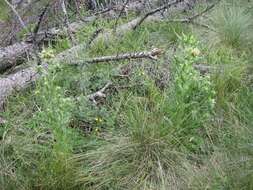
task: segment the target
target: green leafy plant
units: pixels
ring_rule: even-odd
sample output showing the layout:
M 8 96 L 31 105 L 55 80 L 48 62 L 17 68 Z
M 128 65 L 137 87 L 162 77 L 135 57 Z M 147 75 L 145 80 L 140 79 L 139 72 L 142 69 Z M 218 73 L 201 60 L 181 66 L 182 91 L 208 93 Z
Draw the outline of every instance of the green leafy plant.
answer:
M 197 61 L 201 59 L 201 52 L 197 47 L 198 43 L 194 37 L 190 36 L 183 35 L 180 38 L 182 43 L 181 48 L 179 54 L 175 56 L 175 70 L 174 79 L 173 90 L 168 92 L 171 94 L 168 105 L 169 105 L 167 109 L 170 120 L 177 131 L 175 132 L 179 142 L 188 149 L 193 150 L 198 150 L 203 143 L 205 137 L 200 131 L 205 131 L 204 125 L 207 121 L 211 119 L 212 114 L 214 110 L 215 102 L 215 92 L 209 76 L 201 76 L 199 72 L 195 70 L 193 66 Z

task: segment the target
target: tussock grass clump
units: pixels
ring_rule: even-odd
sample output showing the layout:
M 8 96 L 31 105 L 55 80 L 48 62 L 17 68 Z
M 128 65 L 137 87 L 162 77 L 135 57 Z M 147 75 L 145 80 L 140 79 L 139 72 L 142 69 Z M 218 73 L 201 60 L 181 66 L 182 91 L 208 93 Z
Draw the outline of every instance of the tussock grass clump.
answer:
M 212 24 L 214 28 L 216 31 L 211 37 L 211 41 L 216 45 L 220 44 L 231 46 L 234 48 L 246 48 L 252 45 L 253 40 L 253 36 L 252 31 L 253 30 L 252 15 L 251 15 L 245 11 L 245 8 L 241 7 L 239 4 L 235 3 L 229 4 L 232 2 L 228 3 L 224 3 L 218 8 L 214 11 L 212 18 Z
M 178 54 L 175 59 L 175 63 L 177 70 L 174 76 L 174 80 L 169 89 L 161 90 L 156 86 L 154 81 L 146 74 L 141 75 L 145 78 L 145 82 L 142 87 L 126 95 L 122 105 L 118 120 L 121 121 L 121 129 L 117 135 L 112 138 L 106 138 L 106 144 L 97 149 L 78 155 L 73 158 L 83 164 L 84 170 L 80 174 L 80 182 L 88 189 L 106 189 L 110 188 L 117 189 L 177 189 L 186 188 L 189 178 L 184 175 L 194 168 L 197 163 L 196 158 L 196 154 L 203 154 L 204 143 L 208 138 L 207 131 L 204 125 L 211 117 L 214 102 L 213 101 L 214 96 L 210 82 L 208 77 L 202 77 L 199 73 L 194 70 L 192 65 L 199 57 L 196 46 L 197 44 L 195 38 L 184 35 L 181 40 L 183 44 L 181 49 L 186 55 Z

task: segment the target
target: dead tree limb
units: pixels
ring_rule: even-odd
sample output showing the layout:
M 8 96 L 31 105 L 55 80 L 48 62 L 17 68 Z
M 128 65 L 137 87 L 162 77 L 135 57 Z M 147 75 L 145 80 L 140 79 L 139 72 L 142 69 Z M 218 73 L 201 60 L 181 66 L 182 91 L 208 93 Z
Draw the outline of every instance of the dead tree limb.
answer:
M 28 86 L 35 82 L 40 76 L 41 78 L 41 74 L 37 72 L 37 68 L 36 66 L 32 66 L 32 67 L 16 72 L 18 73 L 12 74 L 10 75 L 5 78 L 0 78 L 0 111 L 2 110 L 3 112 L 4 105 L 6 98 L 14 92 L 24 89 Z M 151 51 L 148 51 L 136 53 L 121 54 L 113 56 L 108 56 L 95 58 L 83 61 L 78 63 L 78 62 L 72 60 L 73 54 L 82 48 L 79 46 L 77 46 L 63 52 L 56 56 L 57 57 L 52 60 L 52 62 L 65 62 L 68 64 L 75 65 L 84 63 L 93 64 L 103 62 L 115 61 L 119 60 L 128 59 L 139 59 L 143 58 L 154 59 L 161 54 L 161 50 L 156 48 Z M 45 69 L 47 69 L 48 65 L 47 63 L 42 63 L 41 67 Z
M 0 48 L 0 73 L 2 73 L 8 69 L 20 64 L 21 63 L 22 63 L 25 61 L 29 54 L 32 50 L 33 45 L 29 43 L 21 42 L 22 43 L 17 43 L 11 46 L 9 46 L 5 48 Z
M 156 13 L 169 8 L 174 5 L 178 4 L 184 1 L 185 0 L 175 0 L 175 1 L 167 3 L 164 5 L 153 10 L 152 10 L 144 15 L 139 21 L 133 29 L 135 30 L 150 16 L 156 14 Z
M 18 91 L 24 89 L 29 86 L 32 82 L 34 82 L 37 77 L 38 77 L 37 70 L 36 68 L 32 67 L 31 68 L 25 69 L 9 76 L 5 78 L 0 78 L 0 111 L 3 111 L 5 103 L 6 97 L 16 91 Z
M 56 39 L 58 37 L 62 37 L 66 36 L 66 28 L 64 29 L 53 28 L 48 31 L 43 31 L 37 32 L 36 37 L 34 37 L 34 34 L 29 33 L 29 34 L 25 42 L 16 43 L 10 46 L 8 46 L 4 48 L 0 48 L 0 73 L 3 73 L 10 68 L 12 68 L 16 66 L 17 65 L 21 64 L 26 61 L 27 61 L 27 57 L 33 53 L 34 51 L 34 38 L 36 38 L 36 45 L 39 45 L 38 46 L 47 41 Z M 76 32 L 86 25 L 85 23 L 81 22 L 75 22 L 70 24 L 71 29 L 72 33 Z
M 96 92 L 89 95 L 87 95 L 87 98 L 91 101 L 96 105 L 97 103 L 97 99 L 106 98 L 106 96 L 105 92 L 112 84 L 112 82 L 108 82 L 104 87 Z
M 69 18 L 68 20 L 68 15 L 65 3 L 65 0 L 61 0 L 61 6 L 64 16 L 64 24 L 67 30 L 68 36 L 72 44 L 72 45 L 76 45 L 75 39 L 71 31 L 70 27 Z
M 159 55 L 161 55 L 162 51 L 161 49 L 155 48 L 153 50 L 149 51 L 138 52 L 130 53 L 121 54 L 109 56 L 99 57 L 86 60 L 85 60 L 82 62 L 77 63 L 77 64 L 84 63 L 93 64 L 105 62 L 118 61 L 122 60 L 141 59 L 149 59 L 156 60 Z
M 129 0 L 126 0 L 122 7 L 122 9 L 121 9 L 119 14 L 115 22 L 114 28 L 115 30 L 118 24 L 118 22 L 123 13 L 126 8 L 128 3 L 129 3 Z
M 185 23 L 189 23 L 203 27 L 213 31 L 215 31 L 214 29 L 209 26 L 205 24 L 202 24 L 194 21 L 197 19 L 197 18 L 202 16 L 206 13 L 213 9 L 220 1 L 221 0 L 218 0 L 218 1 L 207 7 L 202 11 L 192 16 L 187 18 L 179 19 L 167 20 L 170 22 L 176 22 Z
M 86 45 L 86 48 L 88 48 L 97 37 L 102 31 L 103 33 L 103 28 L 100 28 L 96 30 L 92 35 Z
M 44 17 L 50 4 L 49 2 L 44 8 L 42 12 L 39 17 L 38 21 L 33 31 L 32 38 L 33 36 L 33 49 L 36 59 L 38 65 L 42 64 L 41 63 L 41 59 L 39 55 L 39 45 L 37 41 L 37 34 L 39 30 Z
M 4 0 L 5 2 L 12 11 L 17 18 L 19 22 L 23 29 L 27 31 L 28 32 L 29 31 L 26 26 L 21 17 L 15 8 L 8 0 Z

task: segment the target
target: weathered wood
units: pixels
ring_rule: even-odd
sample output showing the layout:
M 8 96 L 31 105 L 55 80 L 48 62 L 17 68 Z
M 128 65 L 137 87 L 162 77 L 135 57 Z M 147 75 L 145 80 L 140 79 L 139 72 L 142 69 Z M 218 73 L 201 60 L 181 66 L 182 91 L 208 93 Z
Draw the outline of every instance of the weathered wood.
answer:
M 13 93 L 17 89 L 25 89 L 27 85 L 31 84 L 34 80 L 35 82 L 39 76 L 36 71 L 37 70 L 36 66 L 34 66 L 20 71 L 5 78 L 0 79 L 0 110 L 2 109 L 3 111 L 3 105 L 7 97 Z M 95 39 L 91 45 L 94 45 L 99 40 L 109 41 L 112 37 L 113 36 L 119 36 L 119 37 L 123 35 L 127 32 L 133 30 L 143 17 L 139 17 L 131 21 L 116 28 L 116 31 L 111 30 L 100 33 L 96 39 Z M 61 53 L 55 57 L 52 61 L 53 62 L 64 62 L 68 63 L 73 64 L 73 60 L 77 60 L 79 54 L 81 54 L 85 49 L 87 47 L 86 44 L 82 44 L 75 46 Z M 150 16 L 144 21 L 147 22 L 160 20 L 160 18 L 156 16 Z M 47 64 L 46 63 L 42 63 L 42 67 L 46 68 Z M 151 58 L 150 55 L 149 58 Z
M 33 53 L 33 46 L 30 44 L 34 42 L 33 35 L 34 34 L 28 34 L 25 38 L 24 42 L 16 43 L 10 46 L 4 48 L 0 48 L 0 73 L 4 72 L 8 69 L 20 64 L 26 61 L 27 56 L 31 54 L 32 51 Z M 53 28 L 46 31 L 41 31 L 37 32 L 36 37 L 36 42 L 39 44 L 53 40 L 57 38 L 58 37 L 64 37 L 69 33 L 73 34 L 84 27 L 87 23 L 95 21 L 99 15 L 93 15 L 95 16 L 90 16 L 85 18 L 80 21 L 74 22 L 69 24 L 69 29 L 65 27 L 63 28 Z M 126 29 L 128 31 L 126 27 L 130 26 L 131 28 L 129 29 L 132 29 L 131 24 L 128 25 L 128 24 L 121 29 L 120 26 L 117 30 L 121 31 Z M 134 10 L 135 6 L 133 5 L 132 5 L 130 10 Z M 103 34 L 101 34 L 105 37 L 107 33 Z
M 106 56 L 89 59 L 83 61 L 77 62 L 74 63 L 76 64 L 80 64 L 84 63 L 93 64 L 104 62 L 118 61 L 123 60 L 130 59 L 128 60 L 135 59 L 142 59 L 144 58 L 156 60 L 158 56 L 161 55 L 162 51 L 161 49 L 155 48 L 153 50 L 149 51 L 137 52 L 121 54 L 109 56 Z
M 33 52 L 33 47 L 32 42 L 34 41 L 33 36 L 34 35 L 28 35 L 26 41 L 24 42 L 16 43 L 10 46 L 4 48 L 0 48 L 0 73 L 4 72 L 8 69 L 20 64 L 26 61 L 28 56 Z M 36 36 L 36 41 L 39 45 L 40 44 L 47 41 L 56 39 L 58 37 L 62 37 L 66 35 L 66 29 L 61 29 L 53 28 L 48 31 L 42 31 L 37 33 Z M 77 22 L 70 24 L 72 34 L 76 32 L 86 25 L 86 23 L 80 22 Z
M 23 42 L 19 43 L 17 43 L 11 46 L 9 46 L 5 48 L 0 48 L 0 73 L 5 71 L 10 68 L 15 66 L 25 61 L 29 53 L 31 52 L 33 45 L 29 43 Z
M 166 3 L 160 7 L 157 8 L 152 10 L 147 13 L 141 18 L 140 17 L 139 21 L 133 29 L 135 30 L 138 27 L 149 17 L 159 12 L 169 8 L 174 5 L 176 5 L 182 2 L 184 2 L 184 0 L 174 0 L 176 1 Z
M 37 68 L 38 67 L 35 66 L 28 68 L 20 71 L 14 74 L 9 75 L 5 78 L 0 79 L 0 111 L 4 111 L 4 104 L 6 100 L 6 98 L 14 92 L 17 91 L 24 89 L 28 86 L 30 85 L 38 79 L 41 75 L 41 74 L 37 72 Z M 53 60 L 51 61 L 56 62 L 66 62 L 69 64 L 81 64 L 86 62 L 88 64 L 113 61 L 127 59 L 139 59 L 144 58 L 153 59 L 157 56 L 161 54 L 161 50 L 156 48 L 151 51 L 144 52 L 130 53 L 116 55 L 112 56 L 108 56 L 90 59 L 85 60 L 81 62 L 76 62 L 75 59 L 72 59 L 74 54 L 78 52 L 76 51 L 82 49 L 83 46 L 76 46 L 60 54 Z M 47 63 L 44 63 L 40 66 L 44 69 L 47 69 L 48 65 Z
M 8 77 L 0 79 L 0 111 L 3 111 L 4 107 L 4 102 L 5 104 L 6 97 L 14 92 L 19 90 L 24 89 L 34 81 L 35 81 L 38 76 L 38 75 L 35 68 L 34 67 L 30 67 L 32 68 L 25 69 L 14 74 L 8 76 Z

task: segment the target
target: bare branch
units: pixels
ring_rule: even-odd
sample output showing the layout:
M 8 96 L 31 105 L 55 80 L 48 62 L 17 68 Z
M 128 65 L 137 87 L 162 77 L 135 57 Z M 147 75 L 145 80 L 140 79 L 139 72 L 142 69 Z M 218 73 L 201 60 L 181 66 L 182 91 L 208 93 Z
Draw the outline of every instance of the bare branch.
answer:
M 122 8 L 115 22 L 114 28 L 115 30 L 118 24 L 118 22 L 123 13 L 126 8 L 128 3 L 129 3 L 129 0 L 126 0 L 122 7 Z
M 96 30 L 91 36 L 89 40 L 86 45 L 86 49 L 87 48 L 91 45 L 94 40 L 95 39 L 96 39 L 98 35 L 102 32 L 103 32 L 104 29 L 102 28 L 100 28 Z
M 39 49 L 37 39 L 37 35 L 42 22 L 44 17 L 46 13 L 50 3 L 48 3 L 45 7 L 40 15 L 37 23 L 33 31 L 32 37 L 33 45 L 33 49 L 35 56 L 37 60 L 36 60 L 38 65 L 41 65 L 41 59 L 39 55 Z
M 177 19 L 169 20 L 169 22 L 176 22 L 185 23 L 189 23 L 199 26 L 206 28 L 210 30 L 215 31 L 214 29 L 209 26 L 205 24 L 199 23 L 195 21 L 193 20 L 195 20 L 199 17 L 204 15 L 206 13 L 213 9 L 221 0 L 218 0 L 218 1 L 207 7 L 207 8 L 200 12 L 190 17 L 181 19 Z
M 156 13 L 169 8 L 174 5 L 175 5 L 184 1 L 185 0 L 175 0 L 175 1 L 168 3 L 164 5 L 153 10 L 152 10 L 144 15 L 139 21 L 133 29 L 135 30 L 136 29 L 150 16 L 156 14 Z
M 108 82 L 103 88 L 98 91 L 87 96 L 87 98 L 95 104 L 97 104 L 97 101 L 96 100 L 100 98 L 100 99 L 102 98 L 106 98 L 106 96 L 105 92 L 112 84 L 112 82 Z
M 64 22 L 65 26 L 67 29 L 68 34 L 69 38 L 71 41 L 72 45 L 76 45 L 76 43 L 73 35 L 70 28 L 70 24 L 69 22 L 68 15 L 65 3 L 65 0 L 61 0 L 61 5 L 64 16 Z
M 162 50 L 157 48 L 152 49 L 154 50 L 141 52 L 128 53 L 115 55 L 109 56 L 99 57 L 77 62 L 74 62 L 73 65 L 75 65 L 85 63 L 92 64 L 104 62 L 117 61 L 129 59 L 138 59 L 143 58 L 156 60 L 158 56 L 162 54 Z
M 10 3 L 9 2 L 8 0 L 4 0 L 5 2 L 9 7 L 17 18 L 19 22 L 23 29 L 27 31 L 28 33 L 29 31 L 22 19 L 18 12 L 16 10 L 14 6 Z

